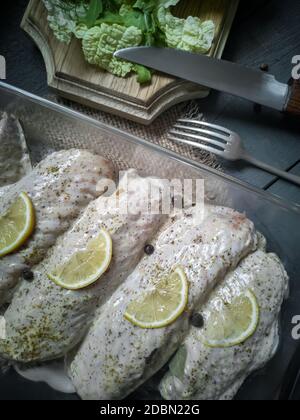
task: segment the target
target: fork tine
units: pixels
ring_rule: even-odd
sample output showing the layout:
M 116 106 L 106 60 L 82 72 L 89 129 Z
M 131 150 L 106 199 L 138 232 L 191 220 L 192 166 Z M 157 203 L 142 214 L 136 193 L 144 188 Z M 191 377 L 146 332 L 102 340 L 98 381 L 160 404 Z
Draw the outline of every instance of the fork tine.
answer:
M 195 125 L 202 126 L 214 129 L 219 131 L 225 133 L 230 136 L 234 133 L 233 132 L 221 126 L 205 122 L 191 119 L 179 119 L 178 122 L 191 125 Z
M 178 138 L 169 134 L 168 137 L 169 139 L 174 141 L 180 143 L 187 145 L 193 146 L 199 149 L 216 155 L 221 157 L 225 156 L 223 152 L 219 150 L 202 144 L 192 141 Z
M 202 134 L 204 134 L 215 137 L 219 139 L 224 140 L 227 144 L 230 140 L 231 139 L 227 136 L 222 135 L 218 133 L 216 133 L 212 131 L 207 130 L 198 128 L 191 126 L 189 126 L 177 124 L 174 127 L 174 128 L 179 129 L 183 129 L 183 130 L 196 132 Z
M 194 134 L 190 134 L 185 132 L 183 132 L 176 130 L 170 130 L 169 133 L 176 136 L 180 136 L 190 138 L 194 140 L 197 140 L 202 141 L 211 145 L 214 145 L 220 148 L 224 151 L 226 147 L 226 144 L 219 141 L 208 138 L 203 136 L 199 136 Z M 201 145 L 200 143 L 196 143 L 195 141 L 196 144 Z

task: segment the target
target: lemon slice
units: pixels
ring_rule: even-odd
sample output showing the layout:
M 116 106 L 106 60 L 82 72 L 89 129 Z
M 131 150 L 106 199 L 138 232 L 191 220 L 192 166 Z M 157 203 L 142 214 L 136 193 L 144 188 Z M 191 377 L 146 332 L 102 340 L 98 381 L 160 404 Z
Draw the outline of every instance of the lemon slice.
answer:
M 50 279 L 63 288 L 71 290 L 76 290 L 84 288 L 96 282 L 107 270 L 111 262 L 112 256 L 112 240 L 109 234 L 106 230 L 102 229 L 99 235 L 90 241 L 87 245 L 86 249 L 74 253 L 66 263 L 54 269 L 48 276 Z
M 260 312 L 256 296 L 249 290 L 243 294 L 234 297 L 229 303 L 218 296 L 213 299 L 210 305 L 210 309 L 204 314 L 205 322 L 205 328 L 201 334 L 204 344 L 209 347 L 216 348 L 222 348 L 231 347 L 242 344 L 254 334 L 257 328 L 259 321 Z
M 0 216 L 0 257 L 7 255 L 19 249 L 27 240 L 33 232 L 35 225 L 35 210 L 32 201 L 26 193 L 21 193 L 17 199 L 8 210 L 5 214 Z
M 168 276 L 157 282 L 153 282 L 153 290 L 151 290 L 142 295 L 140 299 L 129 304 L 124 317 L 133 324 L 144 329 L 156 329 L 166 327 L 175 321 L 184 311 L 187 305 L 189 286 L 184 270 L 179 266 L 175 271 Z

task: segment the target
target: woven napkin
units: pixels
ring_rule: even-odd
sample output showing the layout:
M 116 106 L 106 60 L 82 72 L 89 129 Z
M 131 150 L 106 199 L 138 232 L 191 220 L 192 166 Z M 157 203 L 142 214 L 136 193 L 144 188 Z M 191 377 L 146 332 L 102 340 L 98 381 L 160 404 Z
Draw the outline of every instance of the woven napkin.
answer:
M 201 121 L 205 120 L 203 113 L 200 111 L 199 104 L 195 101 L 186 102 L 173 107 L 160 116 L 149 126 L 145 126 L 105 112 L 93 109 L 88 107 L 57 96 L 52 95 L 47 99 L 70 108 L 75 111 L 85 114 L 92 118 L 101 122 L 122 130 L 170 150 L 190 159 L 195 160 L 201 163 L 220 170 L 222 168 L 214 155 L 194 148 L 189 146 L 179 144 L 170 140 L 168 137 L 169 132 L 179 119 L 186 118 Z

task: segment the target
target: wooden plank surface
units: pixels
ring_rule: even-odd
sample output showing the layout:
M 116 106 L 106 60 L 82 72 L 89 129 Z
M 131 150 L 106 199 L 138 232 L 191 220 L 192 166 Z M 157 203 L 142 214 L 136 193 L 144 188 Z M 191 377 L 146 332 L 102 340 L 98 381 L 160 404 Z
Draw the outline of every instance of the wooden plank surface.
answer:
M 296 204 L 300 205 L 300 188 L 296 185 L 292 185 L 286 181 L 280 180 L 274 183 L 268 190 L 269 191 L 273 194 L 284 198 L 288 201 L 296 203 Z M 296 166 L 289 171 L 291 173 L 300 177 L 300 161 Z M 300 229 L 300 225 L 298 228 Z
M 224 52 L 224 58 L 257 69 L 264 63 L 269 64 L 269 72 L 275 75 L 281 82 L 286 82 L 290 79 L 292 70 L 292 57 L 299 54 L 300 48 L 299 26 L 300 18 L 300 1 L 286 0 L 282 2 L 278 0 L 260 1 L 256 0 L 250 3 L 241 2 L 237 18 L 234 23 L 228 44 Z M 201 108 L 209 120 L 228 127 L 241 135 L 248 151 L 258 158 L 285 170 L 291 168 L 300 158 L 300 120 L 288 118 L 273 110 L 265 109 L 258 113 L 254 109 L 253 104 L 238 98 L 223 94 L 213 92 L 210 97 L 200 102 Z M 250 166 L 240 165 L 224 165 L 225 170 L 232 175 L 261 188 L 266 188 L 277 179 L 273 176 Z M 294 190 L 293 185 L 287 188 Z

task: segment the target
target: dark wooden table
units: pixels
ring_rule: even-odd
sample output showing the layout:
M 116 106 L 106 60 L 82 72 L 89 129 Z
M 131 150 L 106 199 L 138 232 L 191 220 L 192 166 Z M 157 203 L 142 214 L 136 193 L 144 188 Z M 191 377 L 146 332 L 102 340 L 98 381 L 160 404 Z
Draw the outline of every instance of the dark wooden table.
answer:
M 292 57 L 300 54 L 300 0 L 260 0 L 242 1 L 238 11 L 224 55 L 226 59 L 244 64 L 257 69 L 263 63 L 269 64 L 269 70 L 282 82 L 290 80 L 292 68 Z M 247 149 L 257 157 L 282 169 L 290 171 L 300 176 L 300 121 L 290 119 L 274 111 L 266 109 L 256 110 L 251 103 L 234 97 L 214 92 L 208 99 L 201 101 L 200 105 L 208 119 L 237 131 L 243 138 Z M 5 56 L 7 63 L 7 82 L 42 96 L 48 95 L 45 67 L 42 57 L 35 45 L 22 31 L 19 26 L 27 3 L 27 0 L 14 0 L 3 5 L 0 16 L 0 54 Z M 300 204 L 300 188 L 278 179 L 257 169 L 243 165 L 224 165 L 227 172 L 258 187 Z M 0 382 L 0 399 L 13 396 L 17 399 L 26 396 L 32 398 L 31 387 L 12 372 L 7 378 L 5 388 Z M 60 398 L 60 395 L 42 385 L 35 392 L 35 398 Z

